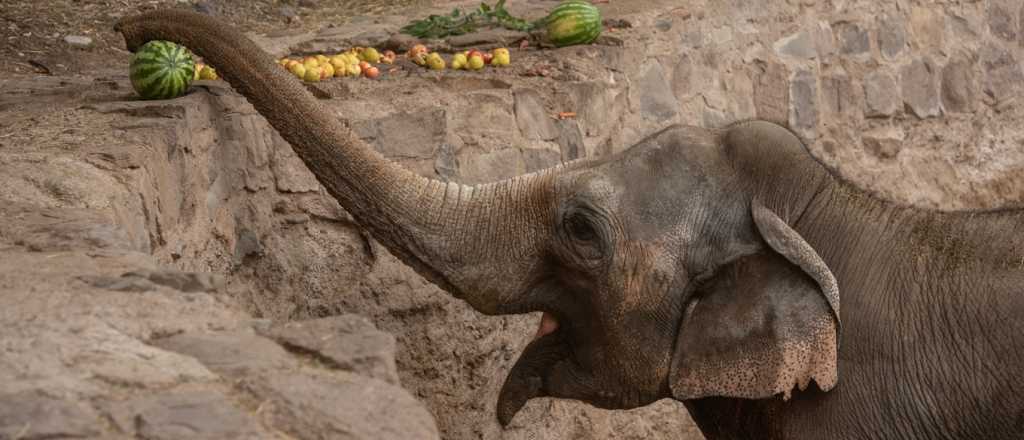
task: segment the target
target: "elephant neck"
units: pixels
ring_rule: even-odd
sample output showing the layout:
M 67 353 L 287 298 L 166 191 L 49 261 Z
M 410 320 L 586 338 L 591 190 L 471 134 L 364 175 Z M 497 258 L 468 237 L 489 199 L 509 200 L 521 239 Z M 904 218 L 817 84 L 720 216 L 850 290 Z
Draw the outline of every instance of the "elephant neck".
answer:
M 1020 269 L 1024 257 L 1019 249 L 1024 249 L 1024 209 L 941 211 L 908 206 L 886 200 L 831 176 L 794 223 L 794 229 L 804 237 L 834 271 L 841 283 L 845 273 L 849 283 L 854 283 L 853 279 L 867 276 L 861 268 L 867 262 L 885 262 L 881 264 L 871 264 L 875 271 L 869 278 L 877 280 L 881 274 L 886 279 L 905 282 L 907 277 L 902 274 L 933 270 L 953 277 L 980 267 Z

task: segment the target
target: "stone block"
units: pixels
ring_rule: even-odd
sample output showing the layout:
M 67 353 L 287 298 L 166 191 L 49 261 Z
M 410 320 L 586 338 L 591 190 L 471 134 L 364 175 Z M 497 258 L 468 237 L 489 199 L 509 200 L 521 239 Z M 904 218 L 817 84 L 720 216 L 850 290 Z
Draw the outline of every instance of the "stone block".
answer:
M 665 93 L 671 89 L 660 61 L 652 60 L 636 83 L 637 96 L 640 112 L 643 118 L 661 122 L 674 118 L 678 113 L 678 104 L 672 93 Z
M 770 60 L 759 65 L 759 70 L 754 74 L 753 89 L 754 103 L 757 118 L 783 123 L 789 120 L 790 95 L 789 72 L 785 65 Z
M 544 106 L 540 93 L 531 89 L 519 89 L 514 92 L 514 110 L 517 124 L 523 137 L 529 140 L 554 140 L 558 135 L 558 131 L 550 115 Z
M 903 52 L 907 41 L 905 22 L 901 17 L 895 16 L 884 16 L 878 22 L 877 39 L 879 50 L 882 56 L 888 59 L 894 59 Z
M 811 59 L 817 57 L 817 52 L 814 41 L 809 33 L 804 31 L 801 31 L 782 38 L 775 42 L 773 46 L 778 55 L 800 59 Z
M 992 35 L 1002 40 L 1009 42 L 1013 42 L 1017 40 L 1019 29 L 1017 21 L 1018 15 L 1022 9 L 1020 0 L 991 0 L 987 2 L 986 14 L 986 18 L 989 30 Z
M 839 53 L 843 55 L 852 55 L 854 56 L 868 54 L 870 50 L 870 41 L 868 31 L 859 24 L 852 22 L 837 22 L 833 28 L 839 48 Z
M 855 87 L 851 77 L 845 72 L 839 71 L 825 74 L 820 77 L 823 106 L 826 110 L 834 114 L 852 114 L 858 112 L 861 108 L 860 101 L 862 101 L 861 93 L 863 89 Z
M 887 117 L 895 115 L 900 110 L 902 102 L 902 98 L 900 94 L 900 89 L 895 76 L 887 70 L 879 69 L 872 72 L 865 76 L 863 85 L 865 101 L 864 116 L 869 118 L 878 117 Z
M 945 13 L 939 9 L 942 6 L 932 4 L 931 6 L 915 6 L 911 8 L 910 17 L 910 26 L 912 33 L 912 38 L 920 48 L 941 49 L 944 45 L 945 21 Z
M 789 98 L 790 96 L 789 124 L 792 129 L 805 138 L 812 139 L 816 137 L 816 130 L 819 118 L 817 78 L 814 73 L 808 70 L 799 70 L 793 76 L 790 83 Z
M 916 58 L 909 64 L 902 67 L 900 75 L 902 97 L 904 102 L 914 115 L 921 119 L 938 116 L 941 112 L 937 80 L 938 73 L 932 61 L 928 57 Z
M 978 95 L 977 91 L 978 87 L 973 64 L 967 56 L 960 56 L 953 59 L 943 68 L 941 82 L 941 98 L 944 109 L 948 112 L 966 113 L 973 111 L 974 105 Z

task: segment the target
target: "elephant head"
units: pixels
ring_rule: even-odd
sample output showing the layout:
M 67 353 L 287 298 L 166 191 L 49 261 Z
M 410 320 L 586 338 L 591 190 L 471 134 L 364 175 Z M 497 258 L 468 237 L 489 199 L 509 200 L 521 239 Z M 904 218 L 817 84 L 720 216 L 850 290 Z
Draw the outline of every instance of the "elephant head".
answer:
M 631 408 L 669 396 L 683 400 L 708 396 L 767 397 L 815 382 L 826 391 L 835 384 L 839 309 L 838 289 L 830 270 L 793 226 L 831 177 L 807 155 L 801 141 L 779 125 L 749 121 L 721 131 L 682 126 L 667 129 L 610 158 L 574 162 L 536 173 L 478 187 L 438 182 L 414 174 L 386 160 L 354 136 L 295 80 L 243 35 L 208 17 L 184 11 L 159 11 L 125 19 L 116 26 L 133 50 L 149 39 L 178 41 L 217 65 L 223 76 L 279 131 L 332 196 L 394 254 L 427 278 L 487 315 L 543 311 L 541 327 L 512 370 L 499 396 L 498 419 L 506 425 L 529 398 L 545 396 L 579 399 L 604 408 Z

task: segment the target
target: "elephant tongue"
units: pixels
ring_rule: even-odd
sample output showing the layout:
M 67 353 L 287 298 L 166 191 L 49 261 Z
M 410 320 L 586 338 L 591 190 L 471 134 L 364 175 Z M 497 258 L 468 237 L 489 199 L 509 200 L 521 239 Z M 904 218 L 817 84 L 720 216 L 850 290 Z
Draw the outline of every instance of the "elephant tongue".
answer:
M 536 334 L 533 339 L 535 340 L 540 338 L 548 334 L 555 332 L 559 326 L 558 322 L 554 316 L 548 312 L 544 312 L 541 320 Z

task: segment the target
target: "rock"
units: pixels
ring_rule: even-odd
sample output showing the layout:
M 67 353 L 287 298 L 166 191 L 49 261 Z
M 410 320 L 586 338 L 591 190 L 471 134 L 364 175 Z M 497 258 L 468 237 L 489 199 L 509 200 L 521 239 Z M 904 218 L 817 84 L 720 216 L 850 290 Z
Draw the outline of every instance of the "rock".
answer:
M 681 33 L 680 40 L 682 47 L 693 49 L 701 48 L 704 42 L 704 33 L 698 29 L 688 30 Z
M 240 264 L 248 257 L 261 254 L 263 248 L 259 238 L 255 232 L 243 227 L 238 229 L 233 252 L 234 260 L 235 264 Z
M 1014 42 L 1017 38 L 1018 30 L 1018 26 L 1015 20 L 1019 10 L 1022 10 L 1020 0 L 992 0 L 988 2 L 986 13 L 989 30 L 996 37 L 1009 42 Z
M 107 412 L 114 424 L 120 431 L 139 438 L 158 440 L 173 440 L 186 438 L 211 439 L 273 438 L 271 434 L 262 428 L 258 420 L 245 411 L 239 409 L 221 393 L 208 390 L 195 390 L 177 391 L 171 390 L 110 404 Z
M 408 157 L 420 159 L 433 159 L 435 150 L 439 148 L 445 141 L 448 132 L 446 110 L 442 109 L 427 109 L 420 111 L 400 112 L 391 114 L 385 117 L 363 122 L 363 128 L 357 130 L 363 139 L 369 142 L 380 152 L 388 157 Z
M 945 13 L 938 10 L 938 6 L 927 7 L 923 6 L 915 6 L 911 7 L 910 22 L 913 37 L 918 46 L 924 48 L 942 48 L 944 44 L 945 18 Z
M 210 15 L 212 16 L 217 15 L 217 9 L 215 5 L 209 1 L 204 0 L 200 0 L 193 5 L 193 9 L 197 12 L 206 15 Z
M 982 47 L 980 54 L 981 65 L 985 74 L 984 83 L 984 92 L 996 100 L 1002 100 L 1012 97 L 1021 92 L 1024 82 L 1024 72 L 1013 53 L 997 44 L 990 43 Z
M 849 114 L 859 111 L 861 107 L 859 103 L 861 101 L 860 92 L 863 91 L 855 87 L 849 75 L 846 72 L 840 71 L 838 72 L 825 74 L 820 78 L 821 84 L 822 100 L 824 103 L 824 108 L 834 114 Z
M 828 57 L 834 55 L 836 52 L 836 47 L 834 41 L 833 31 L 830 25 L 827 21 L 818 21 L 812 28 L 811 33 L 817 55 L 820 57 Z
M 886 16 L 878 21 L 877 39 L 879 50 L 884 58 L 890 59 L 894 59 L 903 51 L 906 44 L 906 32 L 904 20 L 898 17 Z
M 672 93 L 667 93 L 671 88 L 665 76 L 664 70 L 659 61 L 652 61 L 637 82 L 635 90 L 637 89 L 641 116 L 647 119 L 651 119 L 657 122 L 662 122 L 674 118 L 678 112 L 678 104 Z
M 935 68 L 930 59 L 926 58 L 916 58 L 909 64 L 902 67 L 900 75 L 902 96 L 905 104 L 920 119 L 939 116 L 941 111 L 936 76 Z
M 137 389 L 162 389 L 179 382 L 205 382 L 216 380 L 217 376 L 194 358 L 154 347 L 111 327 L 105 326 L 76 327 L 74 337 L 76 349 L 64 355 L 63 361 L 73 366 L 74 371 L 64 373 L 79 375 L 121 387 Z M 130 312 L 144 320 L 153 312 L 134 310 Z M 142 301 L 130 297 L 126 298 L 122 297 L 122 301 L 132 303 Z M 181 303 L 160 301 L 152 304 L 177 304 L 179 308 Z M 181 321 L 169 328 L 181 328 Z M 200 304 L 208 305 L 210 303 L 194 300 Z
M 977 93 L 977 86 L 973 70 L 973 65 L 967 56 L 960 56 L 953 59 L 943 68 L 941 84 L 941 99 L 945 110 L 949 112 L 966 113 L 972 112 Z
M 367 319 L 357 315 L 343 315 L 333 317 L 285 323 L 271 327 L 265 335 L 290 348 L 313 355 L 316 359 L 330 367 L 350 372 L 396 385 L 399 381 L 394 357 L 395 349 L 395 340 L 392 335 L 379 331 Z
M 688 54 L 684 53 L 680 57 L 673 69 L 671 84 L 672 91 L 678 101 L 683 101 L 693 93 L 692 77 L 694 69 L 692 58 Z
M 316 0 L 298 0 L 298 5 L 299 7 L 308 8 L 316 8 L 318 5 Z
M 591 82 L 573 83 L 570 88 L 574 98 L 577 117 L 586 136 L 599 136 L 608 134 L 612 128 L 611 122 L 618 119 L 622 109 L 616 108 L 614 104 L 618 91 L 614 88 L 607 85 Z
M 265 411 L 275 427 L 297 438 L 333 438 L 344 432 L 342 438 L 357 440 L 375 440 L 438 439 L 439 435 L 433 419 L 420 402 L 403 389 L 375 379 L 370 379 L 345 372 L 338 372 L 330 377 L 299 372 L 269 373 L 258 379 L 246 380 L 242 386 L 267 403 Z
M 789 126 L 800 135 L 810 139 L 816 138 L 816 129 L 818 121 L 817 79 L 813 72 L 806 70 L 798 70 L 793 76 L 790 83 L 790 91 Z
M 275 147 L 270 166 L 277 190 L 284 193 L 306 193 L 318 191 L 321 186 L 314 176 L 286 142 L 281 138 L 279 142 L 274 142 Z M 279 136 L 275 130 L 275 137 Z
M 455 147 L 448 143 L 444 143 L 440 148 L 434 163 L 434 167 L 435 173 L 445 181 L 452 181 L 459 173 L 459 164 L 456 155 Z
M 209 333 L 190 332 L 152 341 L 150 342 L 158 347 L 192 357 L 214 372 L 232 377 L 243 376 L 257 371 L 292 368 L 297 366 L 296 361 L 280 346 L 268 339 L 244 330 Z
M 543 148 L 523 148 L 522 155 L 525 172 L 531 173 L 552 167 L 561 162 L 561 152 L 555 150 Z
M 896 156 L 901 149 L 904 139 L 904 134 L 902 129 L 895 127 L 884 127 L 870 130 L 862 134 L 862 140 L 864 147 L 874 156 L 881 159 L 890 159 Z
M 69 35 L 64 37 L 64 41 L 70 46 L 74 48 L 82 49 L 86 49 L 92 47 L 93 43 L 93 39 L 89 37 L 85 36 L 73 35 Z
M 297 13 L 292 7 L 288 6 L 281 6 L 277 8 L 277 13 L 289 23 L 300 20 L 300 18 Z
M 774 49 L 779 55 L 792 57 L 799 59 L 809 59 L 813 58 L 817 55 L 815 43 L 807 32 L 801 31 L 783 38 L 774 43 Z
M 0 439 L 9 439 L 38 440 L 58 438 L 81 438 L 98 436 L 102 431 L 103 424 L 97 412 L 85 404 L 57 399 L 34 392 L 24 392 L 20 393 L 0 395 Z
M 514 111 L 517 124 L 523 137 L 529 140 L 552 140 L 558 137 L 558 131 L 551 117 L 543 104 L 540 93 L 532 89 L 519 89 L 514 91 Z
M 460 179 L 463 183 L 474 184 L 492 182 L 508 178 L 525 173 L 525 165 L 520 151 L 512 147 L 481 154 L 460 154 L 459 158 L 460 168 Z
M 35 252 L 65 251 L 87 249 L 133 250 L 139 248 L 141 244 L 134 244 L 132 238 L 121 228 L 114 224 L 103 214 L 94 210 L 67 208 L 34 209 L 27 205 L 11 203 L 0 209 L 0 213 L 16 214 L 21 221 L 0 224 L 0 233 L 14 238 L 14 244 Z
M 655 28 L 662 32 L 666 32 L 672 29 L 673 24 L 672 20 L 663 18 L 659 19 L 655 22 Z
M 200 272 L 184 272 L 172 269 L 162 269 L 164 270 L 141 271 L 130 272 L 125 276 L 139 276 L 147 279 L 158 285 L 170 287 L 183 292 L 210 292 L 215 291 L 223 287 L 226 282 L 224 276 L 220 274 Z
M 556 122 L 559 128 L 559 136 L 557 140 L 561 151 L 561 160 L 564 162 L 579 158 L 584 156 L 586 152 L 582 131 L 575 119 L 563 119 Z
M 860 55 L 867 54 L 870 49 L 870 42 L 868 32 L 857 23 L 849 22 L 838 22 L 834 27 L 834 31 L 839 48 L 839 53 L 846 55 Z
M 888 70 L 878 69 L 868 74 L 864 79 L 863 87 L 864 91 L 865 103 L 864 116 L 869 118 L 880 117 L 887 117 L 892 116 L 900 110 L 902 102 L 898 85 L 895 76 L 891 74 Z
M 125 273 L 120 277 L 107 277 L 103 276 L 91 277 L 81 277 L 82 280 L 95 287 L 118 291 L 133 292 L 138 292 L 154 290 L 159 286 L 165 286 L 183 292 L 211 292 L 222 288 L 226 282 L 223 275 L 210 273 L 184 272 L 172 269 L 154 270 L 143 269 Z
M 785 65 L 775 62 L 769 61 L 762 64 L 760 71 L 754 76 L 754 103 L 757 117 L 763 119 L 779 123 L 786 123 L 789 119 L 790 96 L 789 73 Z

